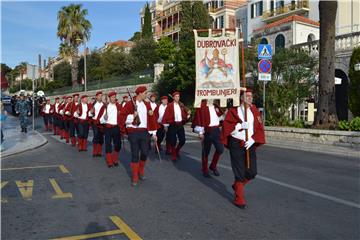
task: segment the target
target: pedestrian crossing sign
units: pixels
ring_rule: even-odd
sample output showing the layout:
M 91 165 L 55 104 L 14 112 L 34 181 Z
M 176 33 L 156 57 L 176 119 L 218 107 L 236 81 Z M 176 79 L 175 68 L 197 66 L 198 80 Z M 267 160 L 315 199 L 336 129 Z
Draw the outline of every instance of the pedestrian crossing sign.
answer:
M 258 47 L 258 59 L 271 59 L 272 57 L 272 49 L 270 44 L 259 44 Z

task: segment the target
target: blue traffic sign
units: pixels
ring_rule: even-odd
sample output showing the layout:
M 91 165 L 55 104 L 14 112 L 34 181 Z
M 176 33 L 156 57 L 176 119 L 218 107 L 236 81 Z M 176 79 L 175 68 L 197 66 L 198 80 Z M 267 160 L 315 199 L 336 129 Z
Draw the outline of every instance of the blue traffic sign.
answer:
M 258 47 L 258 59 L 271 59 L 272 57 L 272 48 L 270 44 L 259 44 Z
M 267 73 L 271 72 L 272 65 L 270 61 L 269 60 L 265 60 L 263 59 L 259 61 L 258 65 L 258 69 L 260 73 Z

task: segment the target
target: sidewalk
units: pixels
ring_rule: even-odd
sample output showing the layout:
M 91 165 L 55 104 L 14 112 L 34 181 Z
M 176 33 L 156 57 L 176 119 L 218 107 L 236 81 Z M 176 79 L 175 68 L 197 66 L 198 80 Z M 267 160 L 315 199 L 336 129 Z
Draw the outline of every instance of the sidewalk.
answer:
M 38 132 L 36 130 L 32 132 L 32 124 L 28 128 L 28 133 L 21 133 L 21 129 L 20 127 L 18 118 L 12 116 L 8 116 L 7 120 L 5 122 L 2 127 L 3 132 L 4 136 L 4 141 L 2 145 L 1 154 L 1 159 L 16 154 L 24 152 L 30 150 L 35 149 L 47 143 L 47 139 Z
M 291 141 L 290 139 L 286 141 L 280 140 L 273 138 L 267 137 L 266 140 L 267 141 L 266 146 L 276 147 L 281 148 L 299 150 L 310 152 L 313 152 L 329 154 L 347 157 L 356 157 L 360 159 L 360 150 L 355 148 L 338 146 L 333 145 L 317 144 L 307 143 L 303 142 Z M 189 124 L 185 125 L 185 130 L 187 135 L 195 136 L 199 136 L 197 134 L 193 133 L 191 128 Z

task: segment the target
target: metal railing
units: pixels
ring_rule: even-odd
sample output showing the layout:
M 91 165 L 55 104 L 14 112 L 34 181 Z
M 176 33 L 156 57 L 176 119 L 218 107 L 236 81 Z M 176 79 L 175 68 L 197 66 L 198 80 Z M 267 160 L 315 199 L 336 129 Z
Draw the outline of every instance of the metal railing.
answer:
M 309 9 L 309 0 L 302 0 L 304 1 L 299 1 L 287 4 L 281 7 L 279 7 L 265 11 L 263 13 L 263 19 L 265 19 L 279 15 L 291 12 L 296 10 L 305 9 Z
M 153 70 L 146 70 L 144 71 L 123 76 L 116 76 L 105 79 L 92 81 L 87 81 L 87 91 L 97 90 L 102 89 L 113 88 L 117 87 L 135 85 L 153 83 L 154 81 Z M 46 91 L 45 94 L 47 96 L 62 95 L 71 93 L 84 91 L 84 85 L 78 85 L 74 87 L 68 86 L 56 89 L 52 91 Z

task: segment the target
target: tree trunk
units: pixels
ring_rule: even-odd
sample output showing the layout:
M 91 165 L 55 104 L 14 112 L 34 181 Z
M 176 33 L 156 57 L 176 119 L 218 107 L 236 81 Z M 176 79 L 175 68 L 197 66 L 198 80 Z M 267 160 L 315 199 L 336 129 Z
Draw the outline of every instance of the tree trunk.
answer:
M 336 110 L 335 87 L 335 69 L 334 65 L 335 61 L 335 23 L 337 8 L 337 1 L 320 0 L 319 3 L 320 27 L 320 33 L 319 72 L 319 97 L 316 116 L 314 123 L 314 127 L 325 129 L 336 129 L 338 125 L 338 120 Z
M 72 87 L 76 87 L 78 84 L 77 78 L 78 76 L 78 57 L 77 55 L 73 55 L 72 57 L 71 66 L 71 73 L 72 83 Z

